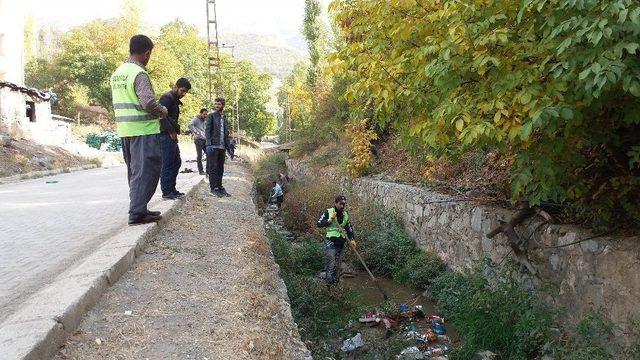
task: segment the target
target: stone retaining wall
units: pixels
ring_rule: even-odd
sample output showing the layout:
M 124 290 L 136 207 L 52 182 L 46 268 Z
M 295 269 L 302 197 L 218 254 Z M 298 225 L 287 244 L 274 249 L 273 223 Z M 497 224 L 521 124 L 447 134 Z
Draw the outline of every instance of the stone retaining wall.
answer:
M 543 294 L 546 299 L 556 306 L 567 310 L 568 325 L 574 325 L 587 311 L 594 309 L 598 310 L 617 325 L 622 334 L 627 333 L 633 319 L 640 319 L 640 237 L 598 237 L 568 246 L 553 248 L 593 237 L 592 232 L 572 226 L 541 224 L 544 219 L 537 217 L 516 228 L 521 237 L 529 238 L 529 259 L 539 273 L 539 279 L 532 283 L 551 285 Z M 324 171 L 322 175 L 349 187 L 362 197 L 381 202 L 386 209 L 396 211 L 403 220 L 406 230 L 415 240 L 421 249 L 438 254 L 454 271 L 468 268 L 485 256 L 498 264 L 506 256 L 512 256 L 506 239 L 502 234 L 490 239 L 485 236 L 503 220 L 509 220 L 516 212 L 506 209 L 484 205 L 469 201 L 460 201 L 454 197 L 407 185 L 388 182 L 371 178 L 360 178 L 351 181 Z M 318 175 L 318 170 L 312 170 L 301 161 L 289 159 L 287 163 L 289 175 L 295 178 L 307 178 Z

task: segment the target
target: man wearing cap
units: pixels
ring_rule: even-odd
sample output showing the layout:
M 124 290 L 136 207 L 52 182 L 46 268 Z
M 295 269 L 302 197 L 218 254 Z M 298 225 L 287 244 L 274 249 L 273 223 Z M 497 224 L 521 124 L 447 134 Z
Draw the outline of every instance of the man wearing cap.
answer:
M 342 195 L 338 195 L 335 199 L 335 203 L 334 207 L 326 209 L 316 224 L 320 228 L 327 228 L 325 246 L 326 263 L 325 268 L 325 280 L 329 286 L 335 284 L 339 281 L 340 274 L 341 258 L 342 251 L 346 242 L 349 241 L 349 245 L 355 249 L 356 244 L 354 237 L 353 227 L 349 221 L 349 215 L 345 209 L 346 205 L 346 197 Z

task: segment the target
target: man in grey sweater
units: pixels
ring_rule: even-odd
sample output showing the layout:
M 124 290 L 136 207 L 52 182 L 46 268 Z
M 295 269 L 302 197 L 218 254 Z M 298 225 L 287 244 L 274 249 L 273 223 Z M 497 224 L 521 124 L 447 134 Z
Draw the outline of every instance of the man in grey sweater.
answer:
M 194 141 L 196 149 L 197 157 L 197 165 L 200 175 L 204 175 L 206 174 L 203 170 L 202 159 L 202 155 L 205 149 L 206 144 L 205 125 L 206 123 L 207 109 L 203 108 L 200 111 L 199 115 L 195 116 L 190 123 L 189 127 L 194 137 Z

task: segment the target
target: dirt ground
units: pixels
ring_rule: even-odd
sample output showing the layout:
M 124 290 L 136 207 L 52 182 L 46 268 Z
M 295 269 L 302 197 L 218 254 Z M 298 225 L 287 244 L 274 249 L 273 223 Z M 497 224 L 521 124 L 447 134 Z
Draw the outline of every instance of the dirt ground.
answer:
M 165 223 L 157 236 L 151 240 L 130 271 L 105 293 L 100 301 L 84 318 L 79 328 L 54 359 L 304 359 L 307 353 L 292 318 L 284 285 L 279 277 L 263 227 L 262 219 L 256 214 L 252 199 L 252 179 L 248 169 L 237 165 L 228 166 L 229 174 L 222 179 L 225 187 L 234 196 L 220 199 L 209 195 L 208 184 L 200 185 L 172 218 Z
M 49 170 L 53 169 L 78 167 L 96 162 L 89 159 L 74 155 L 67 151 L 59 147 L 53 146 L 42 145 L 26 140 L 18 139 L 14 139 L 6 146 L 0 145 L 0 177 L 4 177 L 36 171 Z

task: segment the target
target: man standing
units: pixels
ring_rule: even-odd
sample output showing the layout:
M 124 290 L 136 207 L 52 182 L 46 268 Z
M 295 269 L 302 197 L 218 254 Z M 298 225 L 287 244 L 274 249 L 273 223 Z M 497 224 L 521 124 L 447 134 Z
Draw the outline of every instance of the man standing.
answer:
M 129 224 L 134 225 L 155 222 L 161 219 L 160 212 L 149 211 L 147 206 L 155 191 L 159 180 L 161 167 L 160 124 L 159 118 L 167 116 L 167 109 L 156 102 L 150 79 L 146 71 L 153 47 L 151 39 L 144 35 L 135 35 L 130 40 L 129 48 L 131 56 L 111 75 L 111 83 L 113 103 L 118 133 L 121 138 L 123 155 L 127 167 L 128 175 L 130 204 L 129 209 Z
M 335 198 L 334 208 L 326 209 L 316 224 L 320 228 L 327 227 L 325 246 L 326 263 L 325 266 L 325 280 L 329 286 L 335 284 L 339 281 L 341 262 L 341 255 L 347 238 L 351 247 L 355 249 L 356 243 L 354 240 L 354 235 L 353 228 L 349 221 L 349 215 L 345 209 L 346 205 L 346 196 L 340 195 Z
M 194 141 L 196 149 L 197 155 L 197 165 L 200 176 L 207 174 L 203 171 L 202 158 L 202 153 L 204 152 L 206 144 L 205 126 L 205 122 L 208 111 L 203 107 L 198 115 L 194 117 L 189 125 L 189 129 L 190 129 L 194 136 Z
M 222 179 L 224 170 L 225 152 L 230 149 L 230 144 L 228 124 L 223 112 L 225 103 L 223 98 L 219 97 L 215 99 L 214 106 L 215 110 L 207 116 L 205 129 L 206 141 L 207 163 L 207 173 L 209 174 L 211 193 L 215 196 L 219 197 L 226 196 L 230 196 L 222 185 Z
M 167 108 L 168 115 L 161 120 L 161 132 L 160 139 L 162 151 L 161 188 L 163 198 L 172 200 L 184 196 L 184 193 L 179 192 L 176 188 L 176 180 L 181 165 L 181 161 L 177 135 L 180 133 L 180 126 L 178 122 L 182 102 L 179 100 L 184 97 L 191 88 L 190 82 L 184 78 L 179 78 L 170 92 L 164 93 L 158 102 Z

